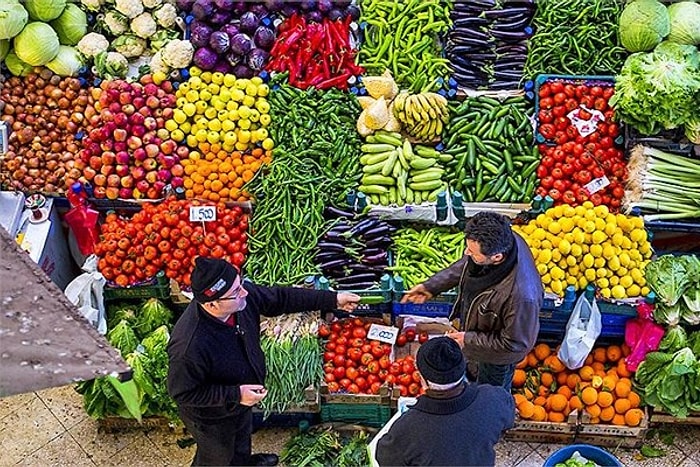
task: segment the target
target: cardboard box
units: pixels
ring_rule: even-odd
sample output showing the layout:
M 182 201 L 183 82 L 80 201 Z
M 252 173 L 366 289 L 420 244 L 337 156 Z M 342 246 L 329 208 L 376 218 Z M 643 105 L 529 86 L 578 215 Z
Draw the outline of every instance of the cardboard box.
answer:
M 25 216 L 28 220 L 32 215 L 31 210 L 25 210 L 22 216 L 21 227 L 19 234 L 22 238 L 20 245 L 62 291 L 80 272 L 68 249 L 66 235 L 52 199 L 48 198 L 44 207 L 49 212 L 48 219 L 38 223 L 24 222 Z

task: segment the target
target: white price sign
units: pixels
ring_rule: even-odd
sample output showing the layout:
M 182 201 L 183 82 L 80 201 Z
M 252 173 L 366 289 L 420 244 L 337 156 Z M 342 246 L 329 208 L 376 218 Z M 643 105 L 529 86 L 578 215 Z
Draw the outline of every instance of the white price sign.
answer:
M 212 222 L 217 220 L 216 206 L 191 206 L 189 213 L 190 214 L 189 219 L 192 222 Z
M 380 325 L 373 322 L 370 327 L 367 334 L 367 338 L 371 340 L 375 340 L 393 345 L 395 342 L 399 332 L 398 328 L 391 326 Z
M 588 183 L 584 187 L 591 195 L 607 187 L 610 183 L 609 179 L 605 176 L 597 178 Z
M 0 155 L 4 155 L 8 150 L 8 128 L 5 122 L 0 122 Z

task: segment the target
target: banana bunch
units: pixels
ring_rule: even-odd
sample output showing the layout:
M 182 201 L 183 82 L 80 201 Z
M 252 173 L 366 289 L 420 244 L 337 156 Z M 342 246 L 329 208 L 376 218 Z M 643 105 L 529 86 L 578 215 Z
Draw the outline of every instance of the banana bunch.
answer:
M 430 92 L 411 94 L 406 91 L 402 91 L 395 98 L 393 102 L 393 113 L 401 124 L 405 133 L 421 142 L 431 142 L 441 138 L 444 126 L 449 118 L 448 104 L 446 98 L 439 94 Z
M 361 145 L 363 154 L 360 159 L 363 175 L 358 190 L 368 195 L 371 204 L 388 206 L 393 205 L 404 206 L 405 204 L 418 205 L 424 202 L 435 202 L 439 193 L 447 189 L 447 184 L 443 180 L 445 170 L 444 165 L 452 160 L 453 156 L 439 152 L 427 146 L 413 145 L 399 133 L 380 130 L 366 138 L 366 144 Z

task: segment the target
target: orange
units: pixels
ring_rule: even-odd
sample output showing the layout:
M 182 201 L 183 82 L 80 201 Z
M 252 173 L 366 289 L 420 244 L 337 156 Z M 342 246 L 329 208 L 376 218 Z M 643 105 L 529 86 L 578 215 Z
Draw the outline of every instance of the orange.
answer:
M 577 389 L 576 386 L 580 383 L 581 379 L 579 375 L 575 373 L 573 373 L 568 375 L 566 384 L 569 388 L 573 390 Z
M 637 408 L 634 408 L 627 411 L 624 416 L 625 422 L 628 426 L 634 427 L 640 425 L 643 418 L 644 414 L 642 410 Z
M 581 368 L 580 368 L 578 373 L 579 373 L 581 380 L 586 381 L 591 381 L 593 377 L 595 374 L 595 369 L 588 365 L 586 365 Z
M 526 356 L 516 365 L 516 369 L 523 369 L 527 366 L 528 360 L 528 356 Z
M 626 357 L 627 356 L 631 353 L 631 350 L 629 346 L 628 347 L 626 343 L 624 343 L 621 345 L 622 355 Z
M 542 361 L 546 359 L 547 357 L 551 355 L 551 349 L 548 344 L 544 343 L 540 343 L 535 346 L 533 350 L 535 355 L 536 356 L 538 360 Z
M 548 421 L 550 422 L 557 423 L 561 423 L 565 421 L 567 416 L 563 413 L 559 412 L 549 412 L 548 415 Z
M 598 347 L 593 350 L 593 360 L 596 362 L 605 363 L 607 359 L 606 350 L 604 347 Z
M 563 371 L 558 373 L 557 372 L 556 380 L 558 385 L 561 386 L 566 386 L 567 384 L 567 380 L 569 375 L 567 372 Z
M 569 406 L 570 410 L 579 410 L 583 409 L 584 405 L 578 396 L 574 395 L 569 400 Z
M 621 379 L 615 386 L 615 393 L 618 397 L 625 398 L 623 397 L 628 397 L 631 391 L 631 385 Z
M 553 354 L 545 359 L 544 363 L 552 372 L 556 373 L 563 372 L 566 368 L 565 366 L 557 356 Z
M 527 365 L 534 368 L 538 366 L 539 362 L 537 358 L 534 353 L 530 353 L 527 357 Z
M 624 357 L 623 359 L 622 357 L 618 362 L 616 369 L 618 376 L 623 377 L 630 377 L 631 373 L 627 368 Z
M 589 366 L 594 362 L 593 355 L 592 353 L 588 355 L 584 363 L 585 365 L 589 365 Z
M 612 420 L 612 424 L 617 425 L 624 425 L 626 424 L 624 415 L 619 414 L 615 414 Z
M 614 407 L 615 411 L 619 414 L 623 414 L 627 411 L 632 408 L 630 400 L 625 398 L 619 398 L 614 402 Z
M 518 412 L 522 418 L 527 419 L 532 418 L 534 414 L 535 406 L 532 402 L 528 401 L 524 401 L 517 405 Z
M 595 371 L 597 375 L 600 372 L 605 372 L 605 367 L 603 363 L 601 362 L 595 361 L 590 365 Z
M 614 390 L 615 387 L 618 379 L 614 376 L 608 375 L 609 376 L 605 376 L 602 380 L 602 388 L 605 390 L 610 391 Z
M 568 386 L 564 385 L 565 386 L 561 386 L 557 389 L 556 394 L 559 394 L 563 396 L 568 400 L 572 397 L 572 392 L 570 388 Z
M 591 404 L 593 405 L 588 405 L 585 410 L 592 418 L 596 418 L 600 416 L 602 410 L 601 407 L 596 404 Z
M 525 384 L 526 378 L 526 374 L 524 370 L 520 369 L 516 369 L 514 372 L 513 376 L 512 385 L 515 387 L 521 387 Z
M 537 421 L 545 421 L 547 418 L 547 413 L 543 406 L 535 406 L 534 409 L 534 413 L 532 417 L 532 420 Z
M 605 408 L 601 410 L 600 416 L 600 420 L 604 422 L 611 422 L 614 417 L 616 413 L 614 408 L 612 407 L 605 407 Z
M 622 350 L 619 346 L 615 345 L 610 345 L 606 350 L 606 356 L 608 361 L 614 363 L 618 361 L 622 356 Z
M 529 388 L 525 388 L 524 391 L 524 395 L 526 398 L 526 399 L 530 401 L 534 399 L 534 397 L 535 397 L 533 393 Z
M 544 407 L 547 401 L 547 399 L 545 396 L 539 395 L 541 396 L 537 396 L 533 401 L 534 405 Z
M 591 405 L 596 403 L 598 398 L 598 393 L 595 388 L 590 387 L 586 387 L 581 393 L 581 399 L 583 403 L 587 405 Z
M 592 379 L 591 382 L 591 386 L 597 389 L 598 388 L 600 388 L 603 384 L 603 379 L 600 375 L 596 374 Z
M 540 380 L 542 385 L 548 388 L 553 384 L 554 380 L 554 378 L 552 374 L 547 372 L 543 372 L 540 376 Z
M 514 401 L 515 406 L 518 407 L 521 402 L 527 401 L 527 400 L 524 395 L 520 394 L 521 393 L 517 393 L 513 395 Z
M 612 406 L 612 405 L 614 401 L 613 395 L 609 392 L 602 391 L 598 394 L 597 403 L 600 407 L 605 408 Z
M 629 401 L 632 408 L 636 408 L 639 407 L 641 400 L 640 401 L 640 396 L 636 393 L 632 391 L 631 391 L 628 396 Z
M 562 412 L 567 407 L 568 403 L 567 399 L 564 395 L 560 394 L 555 394 L 549 397 L 551 404 L 551 410 L 558 412 Z

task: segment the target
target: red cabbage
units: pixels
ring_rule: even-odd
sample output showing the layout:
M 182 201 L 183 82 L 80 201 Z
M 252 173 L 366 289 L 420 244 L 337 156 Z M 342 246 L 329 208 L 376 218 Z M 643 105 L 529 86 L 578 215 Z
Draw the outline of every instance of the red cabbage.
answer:
M 217 11 L 209 18 L 210 22 L 214 24 L 219 25 L 227 23 L 231 20 L 231 13 L 227 11 Z
M 315 9 L 316 7 L 316 1 L 314 0 L 303 0 L 300 2 L 300 6 L 302 10 L 306 10 L 306 11 Z
M 254 76 L 254 72 L 247 66 L 243 64 L 240 64 L 235 67 L 234 68 L 232 73 L 238 78 L 251 78 Z
M 176 0 L 176 6 L 177 10 L 182 11 L 189 12 L 191 9 L 194 2 L 194 0 Z
M 191 23 L 191 33 L 190 40 L 195 48 L 200 48 L 205 46 L 209 44 L 209 39 L 213 31 L 213 29 L 208 25 L 202 22 L 196 20 Z
M 195 65 L 204 70 L 211 70 L 215 65 L 219 56 L 212 50 L 206 47 L 202 47 L 197 50 L 194 54 L 193 61 Z
M 263 26 L 259 26 L 256 30 L 253 39 L 256 47 L 269 51 L 273 47 L 275 40 L 275 34 L 273 30 L 267 27 Z
M 327 15 L 328 19 L 332 20 L 333 21 L 341 19 L 344 17 L 343 12 L 340 10 L 335 8 L 331 10 L 330 10 Z
M 255 48 L 250 51 L 247 56 L 247 63 L 250 68 L 256 72 L 258 72 L 262 70 L 267 59 L 269 55 L 266 51 L 261 49 Z
M 243 32 L 249 34 L 254 33 L 259 24 L 259 20 L 255 14 L 251 12 L 247 12 L 240 16 L 240 20 L 239 29 Z
M 229 37 L 230 40 L 232 38 L 240 32 L 238 26 L 232 23 L 229 23 L 220 28 L 220 31 L 225 32 Z
M 233 13 L 237 16 L 239 16 L 244 13 L 247 9 L 247 2 L 243 1 L 239 1 L 234 4 L 233 11 Z
M 351 0 L 333 0 L 332 3 L 338 8 L 344 8 L 348 7 L 351 3 Z
M 192 6 L 192 13 L 196 18 L 201 20 L 209 17 L 213 14 L 214 10 L 214 6 L 211 0 L 196 0 Z
M 346 8 L 345 13 L 346 15 L 350 16 L 353 21 L 357 21 L 360 19 L 361 13 L 359 8 L 355 5 L 350 5 Z
M 268 12 L 264 4 L 259 3 L 255 3 L 250 7 L 249 11 L 250 11 L 255 14 L 258 18 L 263 18 L 267 16 Z
M 323 15 L 320 11 L 316 10 L 309 12 L 306 15 L 307 20 L 310 22 L 315 22 L 319 23 L 323 21 Z
M 233 67 L 241 63 L 241 62 L 243 58 L 242 56 L 234 52 L 230 51 L 226 56 L 226 59 L 229 64 Z
M 234 4 L 234 0 L 214 0 L 214 2 L 217 8 L 224 10 L 229 11 L 233 8 Z
M 218 72 L 225 73 L 223 74 L 231 73 L 233 67 L 229 65 L 226 61 L 220 61 L 218 62 L 217 62 L 213 69 L 213 71 Z
M 332 9 L 334 8 L 333 2 L 330 0 L 318 0 L 318 2 L 317 7 L 320 12 L 328 12 Z M 341 6 L 337 4 L 336 8 L 341 8 Z
M 252 47 L 251 38 L 246 34 L 240 33 L 231 38 L 230 45 L 231 50 L 241 55 L 244 55 L 250 51 Z
M 268 10 L 272 12 L 276 12 L 280 10 L 281 10 L 284 5 L 284 0 L 265 0 L 265 4 Z
M 226 53 L 229 49 L 230 43 L 230 39 L 226 32 L 216 31 L 211 34 L 209 42 L 209 45 L 212 50 L 218 54 L 222 54 Z

